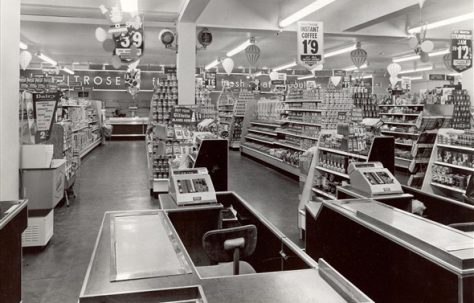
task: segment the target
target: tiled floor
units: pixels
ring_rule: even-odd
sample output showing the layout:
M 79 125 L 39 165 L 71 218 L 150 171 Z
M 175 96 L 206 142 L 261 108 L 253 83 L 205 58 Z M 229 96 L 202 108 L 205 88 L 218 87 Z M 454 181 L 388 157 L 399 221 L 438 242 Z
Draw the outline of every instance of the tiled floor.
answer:
M 158 201 L 150 197 L 147 182 L 145 147 L 143 141 L 114 141 L 97 148 L 84 159 L 75 187 L 78 197 L 71 201 L 71 206 L 59 205 L 55 210 L 54 236 L 45 249 L 24 251 L 23 292 L 23 303 L 76 303 L 78 298 L 104 212 L 110 210 L 150 209 L 158 207 Z M 229 189 L 235 191 L 248 201 L 286 235 L 297 242 L 298 236 L 296 225 L 298 197 L 298 183 L 291 179 L 250 159 L 240 156 L 240 152 L 230 152 Z

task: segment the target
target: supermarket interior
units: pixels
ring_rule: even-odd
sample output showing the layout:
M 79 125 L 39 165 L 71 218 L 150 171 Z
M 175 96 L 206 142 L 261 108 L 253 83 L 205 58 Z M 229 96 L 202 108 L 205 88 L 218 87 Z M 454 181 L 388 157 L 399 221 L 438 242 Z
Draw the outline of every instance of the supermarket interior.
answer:
M 0 0 L 0 303 L 98 303 L 137 302 L 145 303 L 296 302 L 410 302 L 474 303 L 474 121 L 472 51 L 474 8 L 473 0 L 256 0 Z

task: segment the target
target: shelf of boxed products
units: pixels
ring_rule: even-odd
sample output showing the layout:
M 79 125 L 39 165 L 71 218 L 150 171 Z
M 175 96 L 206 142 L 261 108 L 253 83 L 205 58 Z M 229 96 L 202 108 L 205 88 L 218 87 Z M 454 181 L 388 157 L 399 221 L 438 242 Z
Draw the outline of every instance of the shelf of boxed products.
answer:
M 302 152 L 294 152 L 279 148 L 270 147 L 259 144 L 255 142 L 245 142 L 241 147 L 242 152 L 282 170 L 295 176 L 300 176 L 299 163 L 299 158 Z
M 474 131 L 470 130 L 448 129 L 442 128 L 438 130 L 435 144 L 432 152 L 425 179 L 423 182 L 422 191 L 439 195 L 457 202 L 462 201 L 462 194 L 464 194 L 467 187 L 469 178 L 474 172 Z
M 375 94 L 371 94 L 367 88 L 363 87 L 352 87 L 352 97 L 355 108 L 358 108 L 361 112 L 363 118 L 377 118 L 379 115 L 379 110 L 378 101 Z
M 350 178 L 347 172 L 348 165 L 352 162 L 367 162 L 369 153 L 375 133 L 366 131 L 364 127 L 355 125 L 341 124 L 337 130 L 338 136 L 334 130 L 322 132 L 317 148 L 315 163 L 314 167 L 316 171 L 312 186 L 312 191 L 319 196 L 330 199 L 335 199 L 336 190 L 337 186 L 348 183 Z
M 166 74 L 166 79 L 160 79 L 156 84 L 154 88 L 152 99 L 151 98 L 149 123 L 153 125 L 156 124 L 160 124 L 169 123 L 169 117 L 170 113 L 174 106 L 178 104 L 178 82 L 175 74 Z
M 270 136 L 277 136 L 277 133 L 273 131 L 270 131 L 266 129 L 262 128 L 248 128 L 248 131 L 253 133 L 262 134 Z

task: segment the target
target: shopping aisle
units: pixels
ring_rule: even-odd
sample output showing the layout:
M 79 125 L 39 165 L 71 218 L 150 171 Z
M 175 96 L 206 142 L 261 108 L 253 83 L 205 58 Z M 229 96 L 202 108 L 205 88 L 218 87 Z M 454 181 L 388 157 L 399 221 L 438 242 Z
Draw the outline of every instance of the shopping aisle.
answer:
M 147 182 L 145 150 L 144 141 L 128 141 L 118 142 L 114 141 L 98 147 L 87 156 L 83 161 L 75 188 L 79 197 L 71 201 L 71 206 L 59 205 L 55 210 L 55 217 L 54 236 L 44 251 L 24 252 L 23 290 L 25 303 L 76 303 L 94 246 L 104 212 L 108 210 L 146 209 L 157 207 L 158 203 L 150 198 Z
M 145 148 L 143 141 L 112 141 L 97 148 L 84 160 L 75 187 L 79 197 L 71 201 L 71 206 L 60 205 L 55 210 L 54 237 L 44 250 L 29 250 L 24 253 L 24 267 L 23 282 L 24 302 L 59 303 L 76 303 L 93 249 L 104 212 L 110 210 L 150 209 L 158 207 L 158 201 L 150 197 L 147 182 Z M 250 159 L 240 156 L 240 152 L 230 152 L 229 161 L 229 187 L 248 201 L 271 222 L 284 233 L 293 240 L 297 240 L 296 220 L 298 188 L 298 183 Z

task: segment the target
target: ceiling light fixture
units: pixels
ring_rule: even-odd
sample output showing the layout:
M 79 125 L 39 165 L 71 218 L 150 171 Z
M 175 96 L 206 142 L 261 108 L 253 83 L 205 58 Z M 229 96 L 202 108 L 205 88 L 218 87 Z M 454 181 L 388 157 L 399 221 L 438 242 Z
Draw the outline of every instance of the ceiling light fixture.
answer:
M 419 55 L 410 55 L 412 56 L 407 56 L 394 58 L 393 57 L 392 62 L 397 63 L 415 60 L 421 59 Z M 449 49 L 442 49 L 444 50 L 433 51 L 435 52 L 428 53 L 429 57 L 433 57 L 447 54 L 450 52 Z
M 23 50 L 24 50 L 28 49 L 28 45 L 21 41 L 19 43 L 19 48 Z
M 471 19 L 474 17 L 474 13 L 470 13 L 466 14 L 454 17 L 439 21 L 431 23 L 426 24 L 426 29 L 432 29 L 460 22 Z M 424 26 L 418 26 L 408 29 L 408 33 L 410 34 L 414 34 L 420 32 L 420 31 Z
M 310 75 L 301 76 L 296 79 L 299 80 L 304 80 L 308 79 L 313 78 L 316 76 L 312 74 L 308 74 Z
M 216 66 L 220 63 L 220 60 L 218 59 L 216 59 L 207 65 L 205 67 L 206 70 L 210 69 Z
M 239 53 L 244 50 L 251 44 L 250 39 L 247 40 L 238 46 L 231 50 L 226 53 L 227 58 L 228 57 L 231 57 Z
M 458 77 L 463 75 L 460 73 L 449 73 L 448 76 L 455 76 Z
M 39 52 L 35 54 L 37 55 L 36 56 L 45 62 L 46 62 L 54 66 L 58 65 L 57 64 L 57 61 L 56 61 L 45 55 Z
M 137 12 L 138 10 L 138 5 L 137 0 L 122 0 L 120 1 L 121 5 L 121 10 L 125 12 Z
M 276 72 L 286 69 L 293 67 L 297 65 L 296 61 L 295 61 L 282 65 L 278 66 L 272 69 L 272 71 Z
M 364 75 L 366 76 L 362 76 L 361 79 L 368 79 L 373 78 L 373 75 Z
M 336 0 L 318 0 L 308 5 L 287 17 L 280 21 L 279 24 L 280 28 L 286 27 L 292 24 L 324 7 L 335 1 Z
M 356 49 L 356 44 L 340 49 L 328 52 L 323 55 L 324 58 L 327 58 L 342 54 L 349 52 Z
M 257 72 L 253 74 L 253 77 L 257 77 L 262 75 L 264 73 L 260 72 Z
M 402 71 L 399 72 L 399 76 L 401 74 L 406 74 L 415 72 L 428 71 L 433 69 L 433 66 L 428 66 L 426 67 L 420 67 L 422 68 L 408 70 Z
M 356 66 L 352 66 L 344 68 L 342 69 L 345 71 L 353 71 L 359 69 L 364 69 L 368 67 L 367 63 L 366 63 L 362 65 L 358 68 Z
M 66 67 L 63 67 L 62 69 L 63 71 L 72 75 L 74 75 L 74 71 L 73 71 L 70 69 Z
M 406 77 L 402 77 L 402 79 L 404 78 L 409 79 L 413 81 L 414 80 L 422 80 L 423 78 L 423 76 L 419 75 L 421 76 Z

